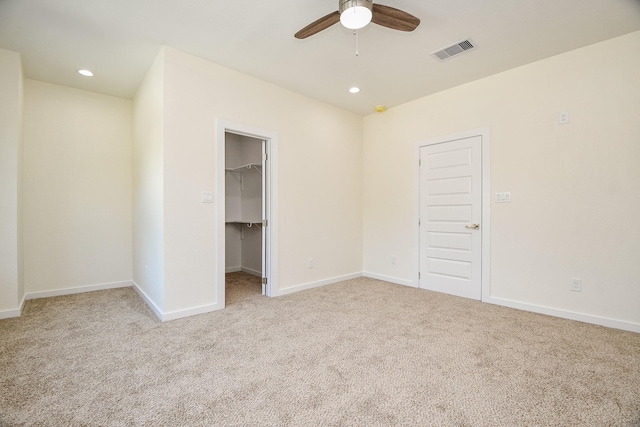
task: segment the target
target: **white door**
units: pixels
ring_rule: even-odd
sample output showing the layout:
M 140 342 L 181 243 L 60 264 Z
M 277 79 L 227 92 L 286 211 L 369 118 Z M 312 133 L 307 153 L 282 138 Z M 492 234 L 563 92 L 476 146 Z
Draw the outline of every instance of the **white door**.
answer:
M 269 275 L 267 271 L 267 267 L 269 264 L 267 258 L 268 255 L 267 234 L 266 228 L 268 224 L 267 217 L 267 203 L 268 197 L 267 190 L 268 188 L 266 180 L 267 176 L 267 143 L 264 139 L 262 142 L 262 169 L 261 167 L 262 175 L 262 211 L 261 216 L 262 220 L 262 245 L 261 249 L 262 255 L 262 295 L 270 294 L 267 290 L 267 279 Z
M 479 300 L 481 296 L 481 267 L 482 167 L 482 146 L 480 135 L 447 142 L 420 147 L 420 165 L 419 180 L 420 204 L 419 239 L 420 287 L 431 290 Z

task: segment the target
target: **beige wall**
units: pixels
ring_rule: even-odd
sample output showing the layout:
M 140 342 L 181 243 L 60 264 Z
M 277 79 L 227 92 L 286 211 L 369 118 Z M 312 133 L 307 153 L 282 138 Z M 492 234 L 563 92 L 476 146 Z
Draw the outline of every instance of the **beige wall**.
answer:
M 0 49 L 0 318 L 17 315 L 25 294 L 23 275 L 22 234 L 22 180 L 21 176 L 22 160 L 23 80 L 21 58 L 18 53 Z
M 362 268 L 362 184 L 362 117 L 324 104 L 173 49 L 165 48 L 164 187 L 164 226 L 166 311 L 175 311 L 217 302 L 216 288 L 215 205 L 200 203 L 201 191 L 214 191 L 216 187 L 216 163 L 215 119 L 221 118 L 278 133 L 279 185 L 279 253 L 274 256 L 279 268 L 279 290 L 317 281 L 360 272 Z M 307 257 L 315 257 L 315 268 L 307 269 Z
M 371 116 L 363 118 L 167 47 L 160 53 L 133 102 L 29 80 L 25 90 L 24 133 L 24 278 L 27 293 L 122 281 L 132 278 L 159 312 L 170 313 L 216 303 L 215 204 L 201 204 L 201 192 L 216 189 L 215 120 L 220 118 L 279 133 L 279 253 L 274 255 L 279 268 L 279 291 L 363 271 L 411 283 L 416 268 L 413 264 L 413 149 L 416 141 L 487 126 L 491 128 L 491 192 L 511 191 L 513 203 L 491 205 L 491 298 L 640 325 L 639 251 L 640 229 L 634 225 L 640 213 L 640 123 L 639 57 L 640 31 L 442 92 Z M 20 282 L 20 218 L 19 211 L 20 83 L 13 81 L 20 55 L 0 50 L 0 66 L 9 66 L 12 74 L 0 73 L 2 120 L 11 120 L 9 127 L 2 126 L 2 149 L 11 148 L 11 168 L 0 167 L 4 184 L 1 217 L 15 223 L 5 230 L 15 238 L 10 244 L 16 281 Z M 15 288 L 0 287 L 0 301 L 16 301 L 0 311 L 14 309 L 25 290 L 19 282 Z M 583 278 L 583 292 L 569 292 L 569 277 Z M 569 111 L 570 124 L 557 124 L 558 111 Z M 306 267 L 310 256 L 316 261 L 313 270 Z M 391 265 L 391 255 L 397 256 L 397 265 Z M 6 187 L 14 195 L 5 199 Z
M 132 142 L 131 101 L 31 80 L 26 80 L 25 93 L 24 142 L 24 249 L 25 281 L 27 292 L 42 292 L 74 287 L 100 285 L 131 280 L 131 147 Z
M 417 267 L 413 265 L 413 147 L 417 141 L 487 126 L 491 128 L 491 193 L 510 190 L 513 201 L 509 204 L 491 204 L 491 297 L 503 300 L 627 322 L 640 325 L 640 227 L 636 226 L 640 213 L 640 78 L 640 54 L 640 31 L 509 71 L 424 98 L 365 118 L 364 130 L 364 271 L 410 281 Z M 570 277 L 583 278 L 583 292 L 569 292 Z M 558 125 L 559 111 L 570 112 L 570 124 Z M 392 266 L 389 258 L 393 253 L 399 257 L 398 265 Z
M 164 310 L 164 258 L 163 241 L 164 237 L 163 224 L 164 211 L 163 180 L 163 141 L 164 93 L 163 89 L 164 57 L 161 51 L 138 90 L 133 100 L 134 132 L 133 157 L 133 281 L 159 311 Z

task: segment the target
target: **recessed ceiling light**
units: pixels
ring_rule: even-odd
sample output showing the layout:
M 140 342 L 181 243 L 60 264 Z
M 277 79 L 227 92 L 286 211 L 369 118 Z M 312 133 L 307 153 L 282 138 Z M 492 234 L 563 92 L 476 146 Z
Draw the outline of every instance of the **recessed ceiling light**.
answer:
M 91 71 L 84 69 L 80 69 L 82 70 L 78 70 L 78 73 L 84 76 L 88 77 L 92 77 L 94 75 Z
M 351 87 L 349 90 L 350 93 L 354 94 L 359 92 L 360 90 L 360 88 L 356 87 Z

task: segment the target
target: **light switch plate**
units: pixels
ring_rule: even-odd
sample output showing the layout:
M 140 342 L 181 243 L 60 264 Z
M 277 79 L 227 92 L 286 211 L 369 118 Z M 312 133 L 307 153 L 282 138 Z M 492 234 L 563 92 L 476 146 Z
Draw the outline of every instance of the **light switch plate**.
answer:
M 511 196 L 510 192 L 497 192 L 496 195 L 496 203 L 510 203 L 511 201 Z
M 581 292 L 582 290 L 582 279 L 578 278 L 571 278 L 570 281 L 570 290 L 576 292 Z
M 214 201 L 214 194 L 211 192 L 207 192 L 203 191 L 202 194 L 202 203 L 213 203 Z

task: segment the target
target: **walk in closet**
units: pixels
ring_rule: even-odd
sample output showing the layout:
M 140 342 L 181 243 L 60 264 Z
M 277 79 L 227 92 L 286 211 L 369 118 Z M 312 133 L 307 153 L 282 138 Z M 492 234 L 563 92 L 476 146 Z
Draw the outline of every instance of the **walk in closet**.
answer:
M 264 188 L 263 177 L 263 153 L 265 149 L 263 140 L 226 132 L 225 137 L 225 261 L 226 273 L 242 272 L 257 276 L 258 290 L 261 282 L 263 261 L 263 192 Z

